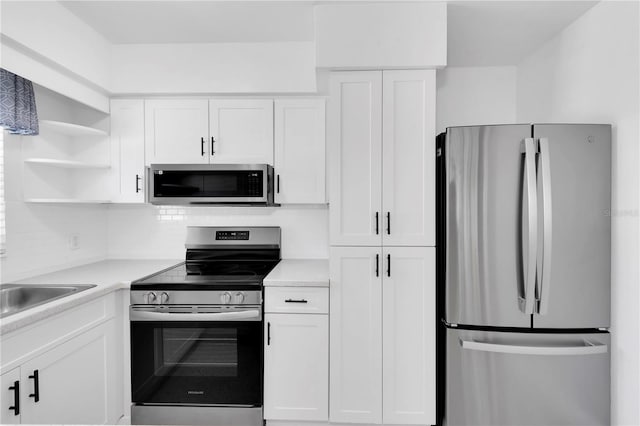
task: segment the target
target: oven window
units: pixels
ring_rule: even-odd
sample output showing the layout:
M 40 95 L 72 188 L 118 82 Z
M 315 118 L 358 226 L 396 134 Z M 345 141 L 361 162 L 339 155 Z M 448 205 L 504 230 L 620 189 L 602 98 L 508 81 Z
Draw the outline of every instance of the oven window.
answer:
M 131 379 L 133 403 L 262 405 L 262 321 L 232 322 L 163 322 L 133 321 L 131 325 Z
M 214 376 L 232 377 L 238 375 L 238 330 L 233 328 L 221 329 L 195 328 L 160 328 L 154 331 L 160 335 L 155 339 L 162 342 L 162 354 L 156 357 L 156 369 L 160 375 L 170 374 L 180 376 L 199 376 L 203 375 Z

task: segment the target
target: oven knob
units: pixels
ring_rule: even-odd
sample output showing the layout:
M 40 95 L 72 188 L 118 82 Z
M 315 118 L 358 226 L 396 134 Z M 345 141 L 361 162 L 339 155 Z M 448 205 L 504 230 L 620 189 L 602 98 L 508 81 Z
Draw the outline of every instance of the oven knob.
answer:
M 229 304 L 231 301 L 232 296 L 231 295 L 229 292 L 224 292 L 220 297 L 221 303 L 225 304 Z
M 237 292 L 234 296 L 234 303 L 237 304 L 241 304 L 244 302 L 245 298 L 245 294 L 242 292 Z
M 169 294 L 166 292 L 162 292 L 160 296 L 160 303 L 162 304 L 166 304 L 169 300 Z
M 153 292 L 148 292 L 145 296 L 147 304 L 151 304 L 155 302 L 157 298 L 156 294 Z

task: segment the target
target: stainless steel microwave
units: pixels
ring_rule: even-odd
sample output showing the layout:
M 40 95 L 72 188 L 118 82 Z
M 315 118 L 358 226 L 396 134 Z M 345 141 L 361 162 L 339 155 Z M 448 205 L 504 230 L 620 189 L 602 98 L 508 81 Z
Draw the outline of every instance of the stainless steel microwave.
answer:
M 162 205 L 203 204 L 247 205 L 273 206 L 273 167 L 266 164 L 151 164 L 149 171 L 149 191 L 148 195 L 150 203 Z

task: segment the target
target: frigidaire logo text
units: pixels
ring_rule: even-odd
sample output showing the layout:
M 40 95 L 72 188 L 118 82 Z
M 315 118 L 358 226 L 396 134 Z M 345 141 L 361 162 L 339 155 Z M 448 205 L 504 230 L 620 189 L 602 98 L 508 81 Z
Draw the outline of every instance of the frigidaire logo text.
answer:
M 188 389 L 187 394 L 192 395 L 204 395 L 204 391 L 189 390 Z

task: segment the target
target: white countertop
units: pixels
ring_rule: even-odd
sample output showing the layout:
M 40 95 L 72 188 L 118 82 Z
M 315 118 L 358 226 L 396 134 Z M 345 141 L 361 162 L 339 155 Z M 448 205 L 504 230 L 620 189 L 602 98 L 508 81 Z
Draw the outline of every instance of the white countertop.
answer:
M 296 286 L 325 287 L 329 287 L 329 263 L 327 259 L 283 259 L 278 264 L 264 279 L 264 286 Z
M 168 260 L 117 260 L 113 259 L 101 261 L 37 276 L 14 282 L 20 284 L 95 284 L 96 287 L 43 304 L 13 315 L 0 319 L 0 335 L 7 333 L 74 307 L 119 289 L 128 288 L 132 281 L 177 264 L 183 261 L 178 259 Z M 278 264 L 267 276 L 264 281 L 264 286 L 296 286 L 329 287 L 329 270 L 328 259 L 283 259 Z
M 182 260 L 106 260 L 33 277 L 15 282 L 21 284 L 95 284 L 96 287 L 43 304 L 13 315 L 0 319 L 0 334 L 4 334 L 46 318 L 104 295 L 110 292 L 123 288 L 128 288 L 132 281 L 177 264 Z

